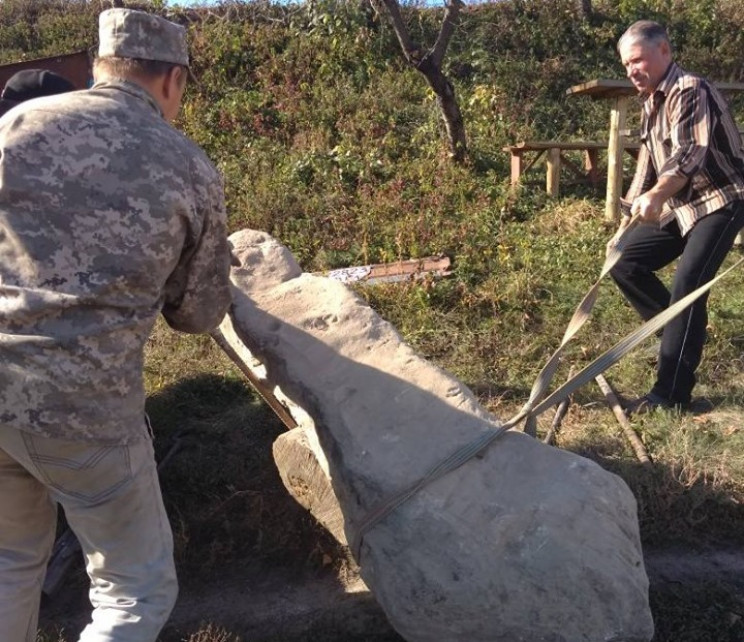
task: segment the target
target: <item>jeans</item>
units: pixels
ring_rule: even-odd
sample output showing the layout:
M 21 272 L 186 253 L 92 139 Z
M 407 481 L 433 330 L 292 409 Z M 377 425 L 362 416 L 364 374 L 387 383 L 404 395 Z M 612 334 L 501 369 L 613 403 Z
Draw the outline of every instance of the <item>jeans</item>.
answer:
M 631 232 L 621 258 L 611 271 L 611 275 L 625 297 L 644 320 L 648 320 L 714 277 L 732 246 L 738 232 L 744 225 L 744 201 L 736 201 L 704 217 L 683 237 L 675 220 L 661 228 L 653 225 L 640 225 Z M 674 404 L 690 403 L 692 390 L 696 382 L 695 372 L 700 362 L 706 337 L 708 293 L 707 292 L 667 324 L 663 332 L 658 364 L 657 378 L 651 392 Z M 679 257 L 679 261 L 672 280 L 670 292 L 654 273 Z
M 93 607 L 92 620 L 81 634 L 80 642 L 154 642 L 172 610 L 177 594 L 177 583 L 173 558 L 172 534 L 162 501 L 151 440 L 144 425 L 142 439 L 128 445 L 110 446 L 48 438 L 0 425 L 0 618 L 3 640 L 10 642 L 35 642 L 42 584 L 55 537 L 57 504 L 63 507 L 69 525 L 81 543 L 91 584 L 89 595 Z

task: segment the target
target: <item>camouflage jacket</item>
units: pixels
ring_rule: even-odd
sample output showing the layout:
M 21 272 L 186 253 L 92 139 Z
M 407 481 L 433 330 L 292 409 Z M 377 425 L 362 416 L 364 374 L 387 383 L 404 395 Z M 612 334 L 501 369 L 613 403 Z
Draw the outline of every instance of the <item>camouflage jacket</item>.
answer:
M 159 312 L 177 330 L 192 333 L 208 331 L 219 323 L 230 303 L 228 274 L 230 263 L 223 190 L 219 174 L 201 150 L 164 120 L 157 104 L 145 90 L 124 80 L 99 84 L 88 90 L 24 102 L 0 119 L 0 427 L 9 426 L 47 436 L 108 443 L 126 443 L 144 436 L 143 348 Z

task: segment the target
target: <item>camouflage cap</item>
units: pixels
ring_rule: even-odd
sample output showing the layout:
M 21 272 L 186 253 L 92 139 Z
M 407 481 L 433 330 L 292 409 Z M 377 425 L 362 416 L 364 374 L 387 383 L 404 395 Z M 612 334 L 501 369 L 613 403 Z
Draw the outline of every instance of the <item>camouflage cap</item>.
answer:
M 182 65 L 188 67 L 189 63 L 185 28 L 158 16 L 141 11 L 122 8 L 114 8 L 102 12 L 99 17 L 99 49 L 98 54 L 99 58 L 111 57 L 134 58 L 167 62 Z

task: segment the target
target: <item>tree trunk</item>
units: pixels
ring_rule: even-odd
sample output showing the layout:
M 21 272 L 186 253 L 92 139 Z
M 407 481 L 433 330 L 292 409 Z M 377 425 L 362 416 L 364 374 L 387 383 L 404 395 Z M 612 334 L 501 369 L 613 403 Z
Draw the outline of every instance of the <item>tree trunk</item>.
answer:
M 446 127 L 452 159 L 459 163 L 465 160 L 467 153 L 467 142 L 463 119 L 455 94 L 454 86 L 442 72 L 442 64 L 447 47 L 455 29 L 460 10 L 463 5 L 462 0 L 445 0 L 445 12 L 440 32 L 433 47 L 425 53 L 413 43 L 400 11 L 400 4 L 395 0 L 371 0 L 375 8 L 381 5 L 386 8 L 403 53 L 408 63 L 424 75 L 437 97 L 437 102 Z
M 437 97 L 437 102 L 444 120 L 450 147 L 451 156 L 454 161 L 459 163 L 465 160 L 467 153 L 467 143 L 464 122 L 456 97 L 454 87 L 440 69 L 430 62 L 430 58 L 426 57 L 417 68 L 426 78 Z
M 576 5 L 579 16 L 584 20 L 591 20 L 593 12 L 592 1 L 590 0 L 577 0 Z

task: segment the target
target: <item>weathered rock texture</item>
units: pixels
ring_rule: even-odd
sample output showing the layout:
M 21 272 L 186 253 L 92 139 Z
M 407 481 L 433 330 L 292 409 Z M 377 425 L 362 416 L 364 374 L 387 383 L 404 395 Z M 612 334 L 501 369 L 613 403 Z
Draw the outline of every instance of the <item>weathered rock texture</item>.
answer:
M 544 445 L 518 432 L 506 432 L 481 455 L 429 485 L 385 517 L 365 535 L 360 551 L 361 574 L 397 631 L 409 641 L 570 642 L 648 641 L 653 633 L 634 499 L 623 481 L 582 457 Z M 265 366 L 267 383 L 278 386 L 312 420 L 322 452 L 303 481 L 302 466 L 294 465 L 290 493 L 317 483 L 318 470 L 326 470 L 342 513 L 347 540 L 352 541 L 362 519 L 380 503 L 425 475 L 435 464 L 498 423 L 462 383 L 416 354 L 365 302 L 341 283 L 302 272 L 287 251 L 265 234 L 245 230 L 230 237 L 241 266 L 233 268 L 234 306 L 222 330 Z M 313 444 L 295 434 L 306 457 Z

